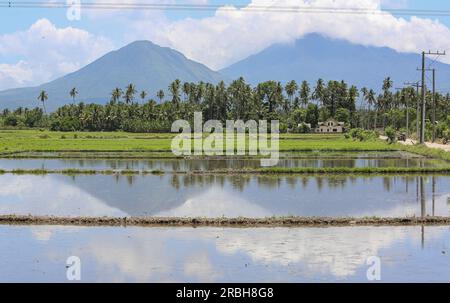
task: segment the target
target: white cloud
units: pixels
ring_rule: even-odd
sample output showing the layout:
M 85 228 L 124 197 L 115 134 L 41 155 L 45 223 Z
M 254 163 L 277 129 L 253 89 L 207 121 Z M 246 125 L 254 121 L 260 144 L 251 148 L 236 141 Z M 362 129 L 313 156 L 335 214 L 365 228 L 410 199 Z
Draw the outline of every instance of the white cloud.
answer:
M 32 82 L 33 78 L 33 71 L 29 67 L 25 61 L 21 60 L 16 64 L 0 64 L 0 90 L 12 87 L 19 85 L 19 86 L 23 86 L 30 82 Z
M 30 85 L 37 85 L 76 70 L 96 59 L 103 54 L 113 49 L 112 43 L 107 38 L 95 36 L 86 31 L 72 27 L 58 28 L 47 19 L 39 19 L 28 30 L 0 36 L 0 57 L 6 57 L 12 54 L 21 58 L 19 62 L 15 64 L 0 64 L 0 89 Z
M 272 213 L 256 204 L 246 200 L 236 195 L 230 194 L 218 187 L 214 187 L 209 190 L 199 195 L 197 195 L 188 199 L 181 205 L 175 208 L 155 214 L 156 216 L 169 217 L 223 217 L 221 216 L 230 217 L 270 217 Z
M 249 6 L 240 10 L 230 7 L 218 9 L 213 17 L 198 19 L 187 18 L 182 20 L 168 22 L 163 26 L 159 23 L 157 27 L 152 20 L 145 19 L 130 21 L 136 38 L 147 38 L 159 44 L 172 47 L 182 52 L 192 59 L 199 61 L 213 68 L 222 68 L 251 54 L 256 53 L 275 43 L 290 42 L 309 33 L 318 32 L 330 37 L 345 39 L 353 43 L 383 47 L 389 47 L 401 52 L 416 52 L 426 49 L 444 49 L 450 47 L 450 29 L 435 20 L 413 17 L 409 19 L 395 17 L 389 14 L 324 14 L 272 13 L 251 11 L 252 7 L 259 5 L 294 6 L 300 3 L 309 7 L 354 8 L 379 10 L 380 4 L 379 0 L 263 0 L 253 0 Z
M 223 68 L 250 55 L 258 52 L 275 43 L 289 43 L 309 33 L 321 33 L 328 37 L 345 39 L 353 43 L 372 46 L 389 47 L 401 52 L 419 52 L 423 50 L 434 49 L 445 50 L 450 48 L 450 29 L 436 20 L 415 17 L 401 18 L 386 14 L 350 14 L 270 13 L 252 11 L 252 7 L 264 5 L 285 6 L 303 5 L 311 7 L 360 8 L 377 10 L 381 7 L 397 8 L 406 6 L 408 0 L 253 0 L 246 8 L 238 9 L 231 6 L 223 7 L 215 12 L 213 16 L 199 19 L 189 18 L 170 20 L 163 11 L 145 10 L 82 10 L 82 20 L 88 20 L 104 31 L 113 23 L 122 27 L 124 34 L 119 38 L 115 37 L 117 45 L 136 40 L 148 39 L 158 44 L 179 50 L 191 59 L 201 62 L 214 69 Z M 77 69 L 92 61 L 113 48 L 112 42 L 108 39 L 74 27 L 58 28 L 46 19 L 40 19 L 27 30 L 0 36 L 0 85 L 0 89 L 29 85 L 40 84 Z M 6 64 L 1 57 L 11 55 L 20 56 L 21 61 L 14 64 Z M 189 0 L 182 3 L 207 3 L 207 0 Z M 176 0 L 167 0 L 163 2 L 154 0 L 159 3 L 176 3 Z M 441 59 L 450 63 L 450 55 Z M 142 2 L 135 0 L 127 0 L 131 3 Z M 96 2 L 114 2 L 103 0 L 96 0 Z

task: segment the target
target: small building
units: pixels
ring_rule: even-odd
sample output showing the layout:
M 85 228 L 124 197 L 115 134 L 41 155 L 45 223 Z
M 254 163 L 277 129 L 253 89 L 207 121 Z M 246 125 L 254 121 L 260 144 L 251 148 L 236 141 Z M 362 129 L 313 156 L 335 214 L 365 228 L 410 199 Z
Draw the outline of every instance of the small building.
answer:
M 315 128 L 314 132 L 319 133 L 342 133 L 346 131 L 344 122 L 339 122 L 334 119 L 329 119 L 324 122 L 319 122 L 317 128 Z

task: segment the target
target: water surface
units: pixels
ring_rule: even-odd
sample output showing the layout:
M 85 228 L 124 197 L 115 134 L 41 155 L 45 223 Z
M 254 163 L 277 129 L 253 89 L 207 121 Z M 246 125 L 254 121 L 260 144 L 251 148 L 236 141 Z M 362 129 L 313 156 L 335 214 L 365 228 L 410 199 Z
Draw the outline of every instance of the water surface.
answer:
M 66 259 L 72 255 L 81 259 L 81 282 L 367 282 L 368 258 L 376 255 L 381 261 L 381 282 L 450 282 L 450 227 L 347 227 L 325 228 L 248 228 L 242 229 L 226 228 L 138 228 L 29 226 L 0 226 L 0 282 L 66 282 Z
M 425 177 L 403 176 L 381 176 L 361 177 L 339 176 L 292 176 L 196 175 L 139 175 L 135 176 L 111 175 L 19 175 L 5 174 L 0 176 L 0 214 L 79 216 L 133 216 L 234 217 L 240 216 L 251 217 L 287 216 L 351 216 L 355 217 L 374 216 L 392 217 L 437 215 L 442 216 L 450 216 L 450 176 L 429 176 Z
M 103 159 L 87 158 L 83 159 L 65 158 L 29 158 L 0 158 L 0 169 L 10 170 L 15 169 L 44 169 L 51 170 L 74 169 L 115 170 L 149 170 L 182 171 L 226 169 L 259 168 L 261 164 L 259 159 L 229 157 L 218 157 L 214 158 L 162 159 Z M 301 167 L 316 168 L 345 167 L 349 168 L 360 167 L 431 167 L 448 166 L 449 162 L 442 160 L 424 158 L 419 156 L 401 152 L 380 152 L 378 153 L 342 153 L 338 154 L 330 153 L 324 153 L 319 155 L 316 153 L 293 153 L 283 154 L 276 167 L 289 168 Z

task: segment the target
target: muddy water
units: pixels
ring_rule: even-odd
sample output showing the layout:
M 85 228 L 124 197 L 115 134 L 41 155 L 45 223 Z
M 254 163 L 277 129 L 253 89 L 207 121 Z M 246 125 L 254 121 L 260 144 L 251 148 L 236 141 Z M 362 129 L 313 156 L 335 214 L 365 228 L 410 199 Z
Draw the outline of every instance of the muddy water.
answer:
M 167 174 L 162 176 L 148 175 L 129 176 L 89 175 L 68 176 L 64 175 L 16 175 L 6 174 L 0 176 L 0 214 L 80 216 L 128 216 L 235 217 L 239 216 L 250 217 L 286 216 L 290 215 L 303 216 L 350 216 L 357 217 L 372 216 L 389 217 L 434 215 L 443 216 L 450 216 L 450 176 L 415 177 L 411 176 L 374 176 L 370 177 L 326 176 L 313 177 L 301 176 L 275 177 L 277 176 L 173 175 Z
M 10 170 L 15 169 L 78 169 L 113 170 L 125 169 L 140 170 L 188 171 L 197 170 L 256 168 L 262 167 L 259 159 L 238 159 L 228 158 L 206 159 L 105 159 L 41 159 L 37 158 L 31 159 L 18 159 L 5 158 L 0 160 L 0 169 Z M 324 154 L 318 159 L 317 154 L 307 153 L 284 154 L 277 166 L 285 168 L 304 167 L 324 168 L 331 167 L 435 167 L 449 164 L 448 162 L 440 160 L 422 158 L 405 153 L 385 152 L 387 153 L 378 153 L 360 154 L 352 153 L 337 155 L 332 154 L 328 155 Z
M 450 282 L 450 227 L 357 227 L 285 229 L 279 228 L 243 229 L 221 228 L 111 228 L 36 226 L 32 227 L 0 226 L 0 282 L 66 282 L 66 259 L 72 255 L 81 259 L 81 282 L 336 282 L 367 282 L 367 258 L 374 256 L 380 257 L 381 282 Z

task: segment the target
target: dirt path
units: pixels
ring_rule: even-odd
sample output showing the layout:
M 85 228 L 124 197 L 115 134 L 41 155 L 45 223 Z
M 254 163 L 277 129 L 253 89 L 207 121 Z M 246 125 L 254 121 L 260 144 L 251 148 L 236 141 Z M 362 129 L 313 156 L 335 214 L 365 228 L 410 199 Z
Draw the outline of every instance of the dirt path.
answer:
M 450 151 L 450 145 L 446 144 L 448 145 L 440 144 L 436 143 L 426 142 L 426 146 L 432 148 L 436 148 L 444 150 L 448 152 Z
M 425 142 L 425 145 L 430 148 L 442 149 L 443 150 L 448 152 L 449 150 L 450 152 L 450 145 L 441 144 L 429 142 Z M 416 140 L 408 139 L 405 141 L 397 141 L 397 143 L 405 145 L 413 145 L 417 144 L 417 142 Z M 379 138 L 386 141 L 389 138 L 385 136 L 380 136 Z

